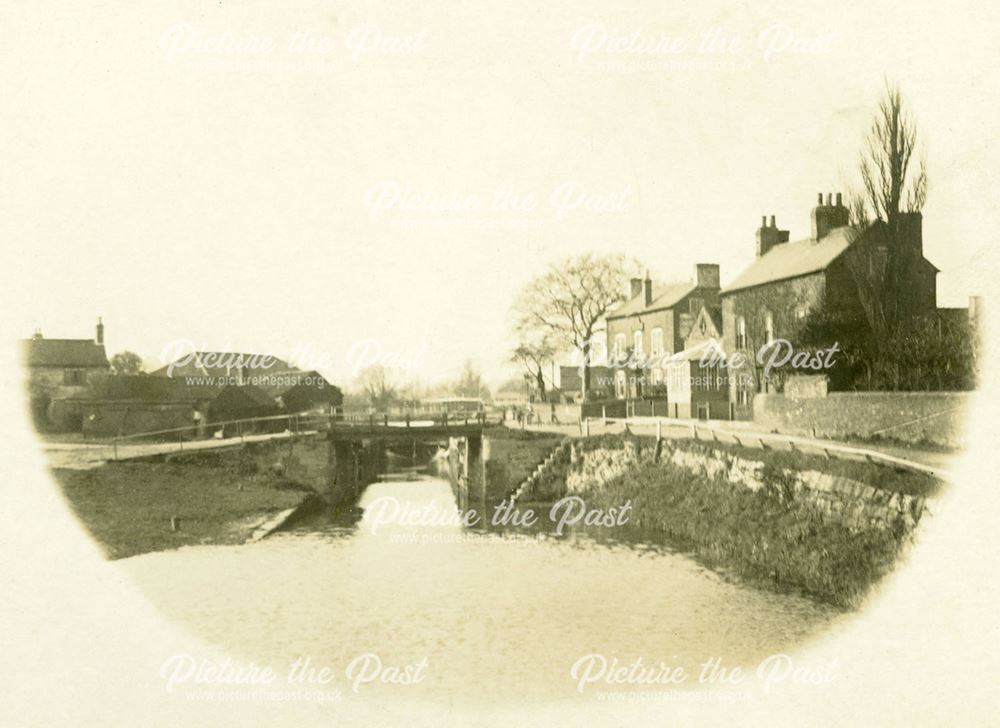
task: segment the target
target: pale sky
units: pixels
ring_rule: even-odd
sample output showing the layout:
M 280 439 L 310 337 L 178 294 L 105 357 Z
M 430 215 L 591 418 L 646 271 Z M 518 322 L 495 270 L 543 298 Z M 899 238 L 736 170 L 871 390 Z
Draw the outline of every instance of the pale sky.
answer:
M 724 285 L 752 260 L 759 216 L 774 214 L 793 239 L 807 236 L 815 193 L 845 191 L 885 75 L 900 82 L 927 153 L 931 186 L 924 222 L 925 255 L 939 267 L 939 305 L 960 305 L 987 286 L 986 255 L 996 246 L 997 92 L 1000 63 L 995 5 L 810 3 L 639 3 L 630 11 L 620 2 L 363 4 L 300 2 L 272 3 L 67 4 L 44 22 L 7 6 L 0 55 L 5 74 L 0 202 L 14 308 L 6 313 L 16 336 L 87 337 L 103 315 L 109 354 L 128 348 L 151 360 L 172 340 L 191 340 L 198 348 L 261 351 L 286 357 L 299 346 L 330 355 L 329 376 L 346 384 L 351 346 L 373 339 L 384 353 L 417 360 L 412 374 L 427 382 L 453 377 L 470 358 L 496 383 L 509 373 L 508 305 L 519 288 L 551 262 L 586 251 L 625 253 L 642 259 L 662 279 L 688 279 L 696 262 L 718 262 Z M 636 34 L 646 41 L 670 37 L 674 54 L 616 51 L 614 37 Z M 743 44 L 731 54 L 702 52 L 698 44 L 712 29 Z M 502 209 L 505 187 L 530 209 Z M 582 193 L 599 209 L 570 209 Z M 318 52 L 300 52 L 305 31 Z

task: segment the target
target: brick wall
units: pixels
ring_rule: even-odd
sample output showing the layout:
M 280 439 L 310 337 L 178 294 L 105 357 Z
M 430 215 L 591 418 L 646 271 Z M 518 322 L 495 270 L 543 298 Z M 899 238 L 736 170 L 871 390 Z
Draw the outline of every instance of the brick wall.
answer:
M 963 426 L 965 411 L 970 395 L 966 393 L 875 392 L 829 393 L 825 398 L 795 399 L 775 394 L 755 396 L 753 403 L 753 418 L 756 429 L 836 439 L 883 437 L 913 443 L 925 443 L 948 447 L 961 447 L 963 443 Z

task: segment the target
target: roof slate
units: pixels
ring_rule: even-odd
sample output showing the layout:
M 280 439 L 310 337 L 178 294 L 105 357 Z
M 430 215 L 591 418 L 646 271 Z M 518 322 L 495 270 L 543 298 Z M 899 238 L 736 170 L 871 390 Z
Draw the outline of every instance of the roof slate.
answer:
M 860 235 L 860 231 L 854 227 L 845 226 L 837 228 L 818 240 L 808 239 L 776 245 L 763 256 L 759 258 L 739 276 L 721 291 L 722 295 L 763 284 L 796 277 L 824 270 L 850 246 Z
M 49 366 L 58 367 L 98 367 L 107 368 L 109 364 L 103 344 L 97 344 L 94 340 L 66 339 L 40 339 L 22 339 L 22 358 L 25 365 L 31 367 Z
M 632 298 L 607 316 L 608 319 L 621 318 L 653 310 L 673 307 L 682 299 L 696 289 L 696 284 L 690 281 L 678 283 L 653 283 L 652 301 L 647 307 L 645 303 L 644 292 Z

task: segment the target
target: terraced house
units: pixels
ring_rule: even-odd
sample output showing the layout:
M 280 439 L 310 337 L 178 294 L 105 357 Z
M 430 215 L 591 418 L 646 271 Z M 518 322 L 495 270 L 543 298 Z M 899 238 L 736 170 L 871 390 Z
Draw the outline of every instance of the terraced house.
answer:
M 719 322 L 720 302 L 720 270 L 718 264 L 696 264 L 694 278 L 688 281 L 673 283 L 654 283 L 649 276 L 631 279 L 630 299 L 607 317 L 607 344 L 610 362 L 638 361 L 650 357 L 659 360 L 682 351 L 698 321 Z M 635 399 L 665 391 L 666 367 L 655 366 L 647 369 L 619 367 L 614 368 L 614 397 L 621 399 Z

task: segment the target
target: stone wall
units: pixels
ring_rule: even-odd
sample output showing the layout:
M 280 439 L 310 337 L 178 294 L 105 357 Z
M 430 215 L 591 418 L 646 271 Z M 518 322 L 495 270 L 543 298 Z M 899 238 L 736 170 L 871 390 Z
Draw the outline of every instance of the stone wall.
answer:
M 754 397 L 753 416 L 755 428 L 762 430 L 835 439 L 882 437 L 918 444 L 928 444 L 956 448 L 962 446 L 965 411 L 971 394 L 965 393 L 912 392 L 839 392 L 816 398 L 793 398 L 778 394 L 759 394 Z
M 902 526 L 910 530 L 917 523 L 927 507 L 925 498 L 880 490 L 861 482 L 823 472 L 768 469 L 764 462 L 717 450 L 708 454 L 687 450 L 682 443 L 664 440 L 658 449 L 651 445 L 641 448 L 633 441 L 624 441 L 622 448 L 601 448 L 579 452 L 574 449 L 566 479 L 567 492 L 578 493 L 600 488 L 609 481 L 624 474 L 644 462 L 657 461 L 661 466 L 682 468 L 696 475 L 714 479 L 722 479 L 734 485 L 756 491 L 768 487 L 775 488 L 780 497 L 800 503 L 804 501 L 830 518 L 851 528 Z

